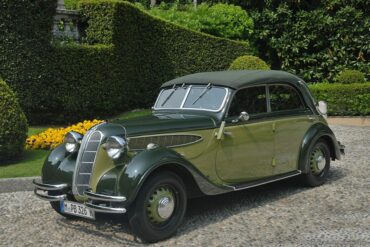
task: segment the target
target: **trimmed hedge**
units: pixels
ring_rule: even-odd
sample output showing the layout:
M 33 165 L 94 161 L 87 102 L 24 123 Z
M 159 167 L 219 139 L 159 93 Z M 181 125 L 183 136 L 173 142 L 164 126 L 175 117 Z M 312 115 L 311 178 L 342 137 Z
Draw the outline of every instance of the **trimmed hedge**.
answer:
M 328 104 L 328 115 L 337 115 L 341 116 L 348 115 L 361 115 L 365 116 L 370 114 L 370 82 L 366 83 L 341 84 L 337 83 L 330 84 L 326 83 L 321 83 L 309 85 L 309 87 L 312 93 L 317 100 L 325 100 Z
M 344 70 L 338 75 L 337 80 L 338 81 L 336 82 L 345 84 L 358 83 L 365 82 L 365 78 L 364 73 L 361 72 L 357 70 Z
M 270 70 L 270 67 L 261 59 L 257 57 L 253 56 L 243 56 L 239 57 L 232 62 L 229 68 L 229 70 Z
M 122 60 L 121 70 L 125 72 L 126 85 L 124 89 L 128 93 L 129 107 L 147 107 L 152 105 L 160 85 L 167 80 L 190 73 L 205 71 L 225 70 L 234 59 L 240 55 L 251 53 L 248 44 L 244 42 L 238 42 L 216 37 L 188 29 L 150 15 L 128 2 L 109 0 L 85 1 L 80 3 L 81 10 L 89 25 L 86 31 L 86 41 L 90 44 L 112 42 L 115 46 L 118 54 Z
M 15 94 L 8 86 L 4 81 L 0 80 L 0 162 L 8 161 L 16 159 L 20 157 L 23 151 L 28 129 L 27 122 L 26 118 L 19 104 Z
M 83 1 L 81 11 L 87 23 L 85 45 L 74 44 L 58 46 L 51 45 L 51 28 L 57 0 L 34 1 L 28 0 L 22 1 L 0 0 L 0 73 L 19 96 L 21 104 L 31 124 L 75 122 L 87 118 L 104 118 L 117 112 L 134 108 L 151 106 L 157 93 L 160 84 L 175 77 L 200 71 L 225 70 L 232 60 L 243 54 L 249 53 L 248 43 L 236 42 L 192 31 L 151 16 L 128 2 L 120 1 Z

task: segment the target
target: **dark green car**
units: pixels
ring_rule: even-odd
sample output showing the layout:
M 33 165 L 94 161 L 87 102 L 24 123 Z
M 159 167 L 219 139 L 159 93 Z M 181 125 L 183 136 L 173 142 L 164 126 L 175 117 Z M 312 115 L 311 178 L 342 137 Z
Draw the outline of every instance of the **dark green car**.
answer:
M 94 219 L 96 213 L 119 214 L 127 214 L 129 222 L 135 234 L 145 241 L 154 242 L 167 238 L 174 234 L 184 218 L 188 198 L 206 195 L 215 195 L 249 188 L 295 176 L 299 176 L 308 186 L 317 186 L 323 184 L 327 177 L 331 160 L 339 159 L 344 152 L 344 146 L 339 143 L 325 120 L 325 104 L 315 102 L 306 85 L 301 79 L 289 73 L 278 71 L 226 71 L 193 74 L 175 79 L 163 84 L 151 115 L 130 120 L 108 122 L 94 126 L 83 136 L 79 133 L 71 132 L 66 135 L 64 144 L 54 149 L 44 163 L 41 181 L 34 181 L 36 195 L 51 202 L 51 206 L 59 213 L 66 217 L 82 217 Z

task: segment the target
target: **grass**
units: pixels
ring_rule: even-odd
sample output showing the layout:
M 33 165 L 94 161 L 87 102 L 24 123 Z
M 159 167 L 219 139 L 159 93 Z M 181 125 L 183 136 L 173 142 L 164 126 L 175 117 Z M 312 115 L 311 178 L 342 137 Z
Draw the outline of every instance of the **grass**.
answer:
M 40 176 L 43 163 L 50 151 L 44 150 L 25 150 L 19 162 L 13 163 L 5 165 L 0 165 L 0 178 L 30 177 L 35 176 Z M 129 112 L 124 113 L 114 117 L 109 120 L 124 119 L 128 119 L 141 116 L 150 115 L 151 110 L 146 109 L 142 110 L 136 110 Z M 28 132 L 28 136 L 32 135 L 37 134 L 49 128 L 59 127 L 57 126 L 30 126 Z
M 28 136 L 30 136 L 38 134 L 49 128 L 50 127 L 32 127 L 30 126 L 28 130 Z
M 41 150 L 25 150 L 23 154 L 22 159 L 18 163 L 0 166 L 0 178 L 6 178 L 25 177 L 40 176 L 43 163 L 47 155 L 51 151 Z

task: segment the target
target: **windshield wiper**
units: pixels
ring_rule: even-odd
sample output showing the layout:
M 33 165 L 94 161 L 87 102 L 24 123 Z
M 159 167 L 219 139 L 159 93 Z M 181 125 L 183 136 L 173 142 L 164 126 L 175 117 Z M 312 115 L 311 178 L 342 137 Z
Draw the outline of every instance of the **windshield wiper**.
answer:
M 211 83 L 209 83 L 199 96 L 196 98 L 192 104 L 193 105 L 207 93 L 210 88 L 211 90 L 212 85 L 211 87 Z
M 161 105 L 162 106 L 164 106 L 174 93 L 177 89 L 176 85 L 173 85 L 173 89 L 172 87 L 173 90 L 171 92 L 163 102 Z

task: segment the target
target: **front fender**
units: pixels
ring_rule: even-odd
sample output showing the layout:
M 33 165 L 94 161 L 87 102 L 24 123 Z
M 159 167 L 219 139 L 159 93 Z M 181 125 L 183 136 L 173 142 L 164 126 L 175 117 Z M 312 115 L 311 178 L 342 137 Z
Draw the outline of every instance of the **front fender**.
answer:
M 135 156 L 124 166 L 114 168 L 107 172 L 100 180 L 97 187 L 97 193 L 113 194 L 125 196 L 127 200 L 125 203 L 127 205 L 131 204 L 135 199 L 140 189 L 143 184 L 153 171 L 165 165 L 171 165 L 180 166 L 190 173 L 201 191 L 205 194 L 211 195 L 214 194 L 219 194 L 231 191 L 231 188 L 213 184 L 201 174 L 197 168 L 175 151 L 164 147 L 160 147 L 148 150 L 144 150 Z
M 299 163 L 299 168 L 303 173 L 307 173 L 308 171 L 307 163 L 309 152 L 313 146 L 320 138 L 324 138 L 328 142 L 331 152 L 331 156 L 332 160 L 341 158 L 340 148 L 337 140 L 332 130 L 326 125 L 322 123 L 317 123 L 312 125 L 305 135 L 302 142 L 300 150 Z
M 72 187 L 72 180 L 76 162 L 77 154 L 71 154 L 66 151 L 64 145 L 60 145 L 52 151 L 46 159 L 42 168 L 42 175 L 41 175 L 43 183 L 52 184 L 58 184 L 65 183 Z

